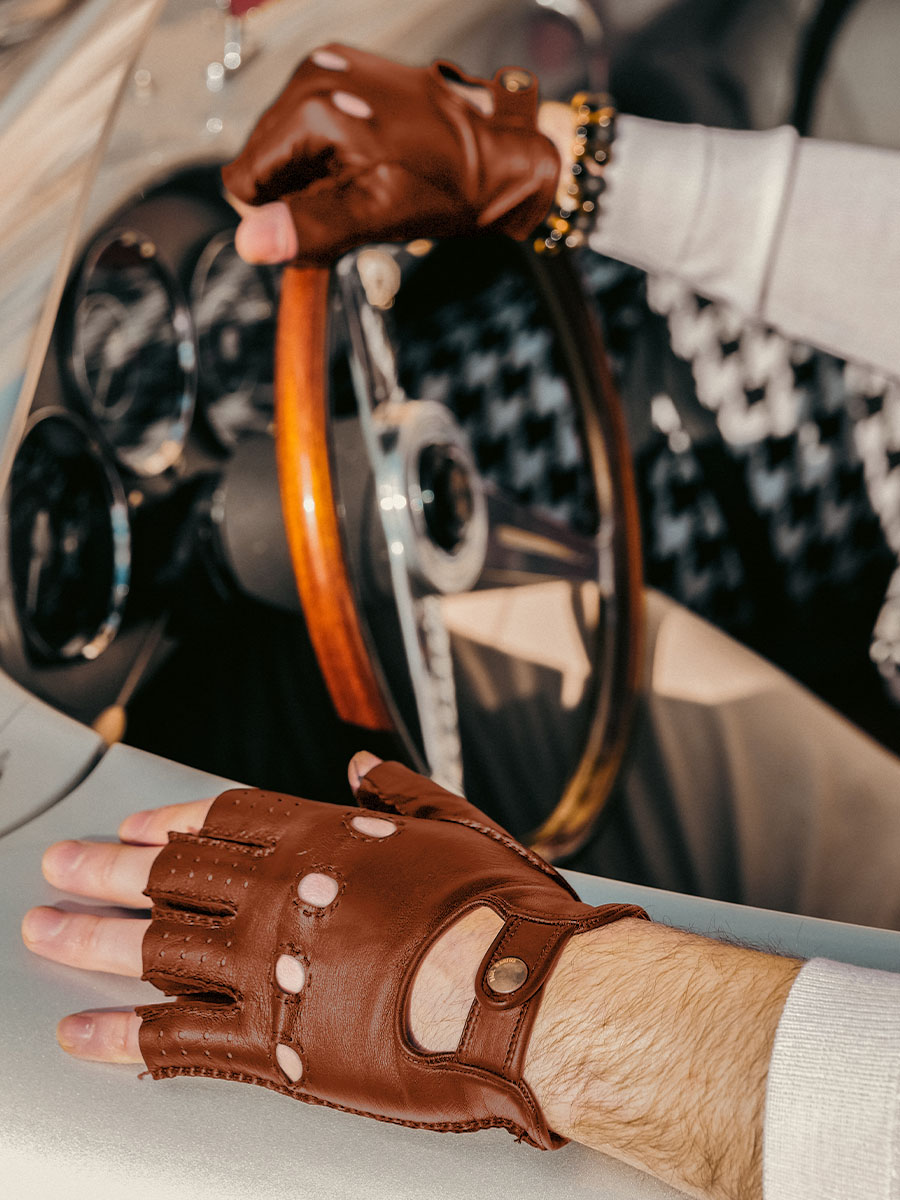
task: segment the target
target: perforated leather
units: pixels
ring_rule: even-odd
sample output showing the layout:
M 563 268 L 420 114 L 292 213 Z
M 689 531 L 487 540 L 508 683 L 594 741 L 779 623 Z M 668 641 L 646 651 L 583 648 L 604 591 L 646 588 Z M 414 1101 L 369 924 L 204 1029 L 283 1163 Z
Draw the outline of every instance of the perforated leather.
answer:
M 303 61 L 275 103 L 260 118 L 241 154 L 222 170 L 226 188 L 249 204 L 283 199 L 291 209 L 300 247 L 297 264 L 326 264 L 351 247 L 369 242 L 501 232 L 522 240 L 539 224 L 551 206 L 559 176 L 559 156 L 553 144 L 537 130 L 537 83 L 525 72 L 501 70 L 493 81 L 470 78 L 449 63 L 436 63 L 427 68 L 414 68 L 335 43 L 318 51 L 318 58 L 347 62 L 345 71 L 322 67 L 313 56 Z M 449 79 L 489 89 L 493 102 L 493 115 L 485 115 L 447 84 Z M 334 104 L 333 97 L 339 91 L 364 101 L 373 115 L 354 117 Z M 514 74 L 516 91 L 503 85 Z
M 557 1148 L 564 1140 L 551 1131 L 522 1075 L 528 1042 L 550 969 L 569 936 L 623 917 L 647 915 L 631 905 L 584 905 L 558 873 L 472 805 L 397 764 L 381 764 L 364 778 L 357 799 L 373 814 L 389 814 L 397 830 L 387 837 L 366 837 L 352 826 L 355 809 L 252 790 L 229 790 L 215 801 L 199 834 L 173 834 L 154 864 L 146 894 L 153 900 L 152 920 L 143 946 L 144 978 L 179 1000 L 141 1008 L 141 1052 L 154 1078 L 197 1074 L 256 1083 L 300 1099 L 417 1127 L 461 1131 L 501 1125 L 538 1148 Z M 408 1013 L 412 982 L 428 949 L 460 916 L 482 905 L 494 909 L 505 923 L 478 970 L 476 990 L 460 1045 L 450 1053 L 423 1052 L 410 1037 Z M 517 993 L 494 995 L 484 977 L 496 960 L 510 954 L 522 959 L 529 971 Z M 299 881 L 315 872 L 337 880 L 337 896 L 323 908 L 299 899 Z M 299 992 L 279 986 L 275 965 L 287 954 L 303 965 Z M 281 1064 L 303 1064 L 299 1080 L 290 1079 Z

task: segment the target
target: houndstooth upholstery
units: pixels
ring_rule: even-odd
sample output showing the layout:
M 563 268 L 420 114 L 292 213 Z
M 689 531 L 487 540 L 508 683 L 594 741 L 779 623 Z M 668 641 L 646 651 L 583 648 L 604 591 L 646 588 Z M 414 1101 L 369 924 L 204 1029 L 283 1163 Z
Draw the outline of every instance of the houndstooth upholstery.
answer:
M 868 654 L 896 703 L 900 697 L 900 386 L 747 322 L 725 306 L 702 300 L 673 280 L 655 278 L 589 253 L 579 259 L 584 281 L 600 312 L 632 428 L 642 512 L 646 580 L 767 654 L 835 701 L 849 672 L 865 673 Z M 401 365 L 408 393 L 449 403 L 470 433 L 481 470 L 526 502 L 535 503 L 584 531 L 592 528 L 591 486 L 573 405 L 532 291 L 515 275 L 503 275 L 465 300 L 430 307 L 403 323 Z

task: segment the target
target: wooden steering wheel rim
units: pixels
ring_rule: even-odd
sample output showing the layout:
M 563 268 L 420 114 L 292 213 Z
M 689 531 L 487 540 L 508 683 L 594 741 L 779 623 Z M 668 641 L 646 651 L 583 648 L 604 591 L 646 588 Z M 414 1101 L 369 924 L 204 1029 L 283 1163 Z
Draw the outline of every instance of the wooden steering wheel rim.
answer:
M 316 657 L 337 714 L 340 720 L 373 730 L 389 730 L 393 727 L 356 606 L 340 531 L 330 451 L 328 365 L 328 300 L 330 271 L 322 268 L 289 268 L 284 272 L 277 328 L 275 386 L 276 412 L 276 449 L 283 516 L 298 591 Z
M 340 721 L 370 729 L 392 731 L 391 708 L 358 607 L 343 545 L 331 453 L 328 342 L 330 269 L 290 267 L 284 272 L 277 328 L 275 385 L 277 465 L 285 528 L 300 599 L 318 664 Z M 605 696 L 600 698 L 582 757 L 556 807 L 529 841 L 548 858 L 558 858 L 581 845 L 601 815 L 621 761 L 641 669 L 643 634 L 643 603 L 638 506 L 623 413 L 613 385 L 599 327 L 586 302 L 573 267 L 564 254 L 549 262 L 528 255 L 526 261 L 561 339 L 581 413 L 596 487 L 613 492 L 605 499 L 613 515 L 614 583 L 617 606 L 612 639 L 601 646 L 600 655 L 614 654 Z

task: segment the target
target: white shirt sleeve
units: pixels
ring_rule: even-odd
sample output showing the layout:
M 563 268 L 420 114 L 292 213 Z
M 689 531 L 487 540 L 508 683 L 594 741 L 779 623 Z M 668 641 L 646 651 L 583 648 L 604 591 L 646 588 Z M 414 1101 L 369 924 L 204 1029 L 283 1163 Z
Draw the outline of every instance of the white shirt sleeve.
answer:
M 759 133 L 663 123 L 622 115 L 596 229 L 589 242 L 596 250 L 654 273 L 675 275 L 702 295 L 729 303 L 749 317 L 771 324 L 786 335 L 894 375 L 900 375 L 900 152 L 802 139 L 789 126 Z
M 764 1134 L 764 1200 L 900 1200 L 900 974 L 861 968 L 819 959 L 806 963 L 794 982 L 779 1024 L 769 1069 Z

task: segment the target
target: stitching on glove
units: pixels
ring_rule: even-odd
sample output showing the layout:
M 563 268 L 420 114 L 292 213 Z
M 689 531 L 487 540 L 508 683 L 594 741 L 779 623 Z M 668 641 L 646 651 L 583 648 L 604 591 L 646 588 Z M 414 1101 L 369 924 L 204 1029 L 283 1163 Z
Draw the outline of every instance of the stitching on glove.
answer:
M 522 1080 L 510 1080 L 491 1071 L 461 1063 L 452 1061 L 445 1064 L 446 1068 L 466 1075 L 480 1077 L 495 1089 L 501 1082 L 513 1087 L 522 1097 L 537 1126 L 543 1122 L 543 1117 L 529 1088 Z M 538 1145 L 522 1127 L 515 1122 L 502 1120 L 496 1121 L 476 1121 L 471 1128 L 488 1128 L 497 1125 L 522 1131 L 523 1139 L 534 1145 Z M 422 1128 L 431 1128 L 427 1124 Z
M 300 1079 L 286 1085 L 293 1095 L 294 1089 L 309 1087 L 309 1075 L 307 1062 L 302 1045 L 297 1038 L 288 1034 L 281 1036 L 276 1031 L 273 1035 L 271 1046 L 271 1056 L 270 1067 L 279 1077 L 283 1077 L 284 1073 L 277 1061 L 276 1054 L 278 1045 L 283 1045 L 295 1051 L 301 1059 L 302 1067 L 302 1074 Z
M 199 894 L 186 898 L 181 891 L 172 891 L 154 887 L 151 898 L 165 916 L 180 913 L 190 914 L 191 907 L 202 903 L 215 910 L 210 916 L 222 918 L 234 917 L 236 913 L 235 906 L 222 898 L 220 894 L 216 895 Z M 244 881 L 244 889 L 249 888 L 249 881 Z M 142 893 L 148 895 L 149 891 Z
M 503 1072 L 505 1077 L 509 1077 L 510 1064 L 518 1044 L 519 1035 L 522 1023 L 531 1006 L 534 998 L 532 997 L 521 1006 L 515 1024 L 511 1033 L 503 1065 Z M 518 1086 L 521 1081 L 511 1080 Z
M 161 1068 L 155 1068 L 150 1071 L 152 1078 L 157 1079 L 181 1076 L 209 1077 L 256 1084 L 304 1102 L 319 1105 L 340 1111 L 372 1118 L 387 1123 L 426 1130 L 450 1132 L 468 1132 L 488 1128 L 506 1128 L 521 1134 L 521 1139 L 534 1147 L 538 1144 L 515 1122 L 503 1119 L 474 1120 L 462 1122 L 415 1122 L 386 1116 L 368 1111 L 341 1105 L 310 1094 L 297 1095 L 296 1086 L 283 1085 L 257 1076 L 235 1071 L 224 1071 L 214 1068 L 169 1066 Z
M 474 1028 L 481 1010 L 481 1007 L 476 997 L 470 1007 L 463 1030 L 456 1048 L 455 1054 L 459 1054 L 459 1047 L 466 1044 L 466 1040 Z
M 170 844 L 176 843 L 193 846 L 198 845 L 214 849 L 218 848 L 231 853 L 235 852 L 254 858 L 267 857 L 276 847 L 279 839 L 274 836 L 260 836 L 244 830 L 239 830 L 234 839 L 224 838 L 218 835 L 197 834 L 176 832 L 170 832 L 168 836 Z
M 168 965 L 167 967 L 152 970 L 153 980 L 146 974 L 141 977 L 159 987 L 163 987 L 158 981 L 174 980 L 179 982 L 179 987 L 184 988 L 187 984 L 187 989 L 197 994 L 223 996 L 231 997 L 232 1004 L 222 1004 L 231 1012 L 242 1009 L 244 1001 L 243 994 L 237 989 L 223 982 L 204 981 L 198 978 L 196 972 Z M 176 992 L 163 988 L 170 995 L 182 994 L 180 990 Z M 187 1011 L 179 1003 L 179 1014 Z M 204 1012 L 207 1010 L 197 1010 L 197 1012 Z
M 176 923 L 191 927 L 203 928 L 217 930 L 226 928 L 234 924 L 232 915 L 213 915 L 159 906 L 159 919 L 169 919 Z M 160 936 L 165 940 L 171 936 L 170 931 L 164 931 Z
M 332 866 L 322 865 L 305 866 L 297 876 L 293 888 L 293 897 L 290 905 L 308 917 L 319 918 L 335 911 L 340 903 L 347 885 L 342 873 Z M 307 903 L 300 898 L 297 890 L 302 879 L 313 873 L 321 873 L 329 876 L 338 881 L 339 885 L 338 891 L 335 897 L 328 905 L 322 906 L 303 907 Z M 386 841 L 391 839 L 382 839 Z
M 556 881 L 561 883 L 571 895 L 575 895 L 573 889 L 559 874 L 555 869 L 533 852 L 520 845 L 499 830 L 490 828 L 468 818 L 446 816 L 433 819 L 452 822 L 466 826 L 483 834 L 513 850 L 521 857 Z
M 294 957 L 300 961 L 308 976 L 309 968 L 309 959 L 307 953 L 298 943 L 291 941 L 285 941 L 275 948 L 272 958 L 273 981 L 274 977 L 275 962 L 282 955 L 288 955 Z M 306 982 L 300 993 L 284 993 L 288 995 L 295 995 L 302 994 L 306 989 Z M 276 982 L 275 986 L 281 992 Z

